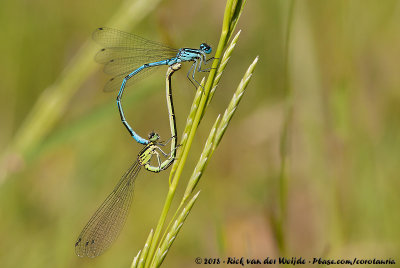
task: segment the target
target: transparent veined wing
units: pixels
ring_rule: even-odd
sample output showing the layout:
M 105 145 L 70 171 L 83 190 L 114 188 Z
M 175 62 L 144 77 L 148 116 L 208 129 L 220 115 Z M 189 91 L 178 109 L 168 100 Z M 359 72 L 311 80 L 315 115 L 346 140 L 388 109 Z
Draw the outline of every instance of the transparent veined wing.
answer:
M 132 201 L 134 185 L 135 179 L 141 167 L 137 160 L 123 176 L 112 192 L 97 210 L 86 225 L 79 236 L 75 244 L 75 251 L 78 256 L 83 257 L 89 257 L 93 258 L 103 253 L 116 239 L 120 233 L 127 218 Z
M 172 58 L 176 56 L 178 50 L 169 47 L 157 42 L 145 39 L 136 35 L 111 28 L 103 27 L 97 29 L 93 34 L 93 39 L 104 47 L 96 54 L 95 59 L 99 63 L 104 64 L 104 72 L 113 76 L 105 86 L 104 91 L 112 91 L 117 89 L 117 83 L 121 82 L 124 77 L 142 65 L 148 63 L 156 62 Z M 155 67 L 151 67 L 143 70 L 130 79 L 126 86 L 127 87 L 131 86 L 135 81 L 148 75 Z
M 92 35 L 93 39 L 104 47 L 106 48 L 113 47 L 120 47 L 141 48 L 139 47 L 146 48 L 150 47 L 155 48 L 161 50 L 177 50 L 155 41 L 149 40 L 134 34 L 121 31 L 117 29 L 106 27 L 102 27 L 95 30 Z
M 103 48 L 96 54 L 95 59 L 97 63 L 106 64 L 113 61 L 117 61 L 119 59 L 123 59 L 124 62 L 129 62 L 132 64 L 136 64 L 141 65 L 145 63 L 156 62 L 161 60 L 173 58 L 177 55 L 178 51 L 174 49 L 170 51 L 161 50 L 157 49 L 146 48 L 114 47 L 107 48 Z

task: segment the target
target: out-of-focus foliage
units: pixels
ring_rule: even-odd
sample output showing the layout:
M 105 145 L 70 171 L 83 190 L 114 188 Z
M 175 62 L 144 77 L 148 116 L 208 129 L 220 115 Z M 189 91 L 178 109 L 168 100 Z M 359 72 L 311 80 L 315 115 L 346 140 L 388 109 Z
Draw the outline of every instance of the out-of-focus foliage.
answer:
M 247 1 L 237 28 L 243 31 L 227 69 L 231 75 L 223 77 L 196 138 L 202 140 L 191 149 L 199 151 L 217 114 L 223 112 L 240 78 L 250 63 L 242 60 L 261 56 L 253 79 L 227 132 L 198 187 L 202 192 L 179 237 L 164 263 L 166 267 L 198 267 L 193 260 L 197 257 L 281 257 L 277 245 L 274 224 L 281 194 L 279 186 L 281 162 L 279 150 L 287 101 L 291 95 L 293 111 L 288 130 L 286 177 L 287 183 L 286 194 L 287 212 L 283 225 L 285 256 L 317 256 L 386 258 L 399 256 L 400 248 L 399 180 L 400 138 L 400 3 L 396 1 L 355 0 L 351 1 L 295 1 L 287 56 L 285 46 L 290 1 L 272 0 L 268 1 Z M 113 187 L 141 149 L 129 136 L 120 121 L 115 102 L 115 95 L 101 92 L 106 77 L 99 71 L 85 82 L 71 101 L 62 118 L 39 145 L 32 149 L 25 161 L 10 157 L 6 163 L 15 172 L 0 181 L 0 267 L 128 267 L 132 257 L 143 244 L 150 230 L 156 223 L 168 186 L 168 174 L 151 174 L 144 172 L 138 177 L 131 213 L 121 236 L 108 252 L 94 260 L 81 259 L 74 254 L 75 239 L 90 216 Z M 58 80 L 64 68 L 96 27 L 103 26 L 120 6 L 116 1 L 5 1 L 0 2 L 1 43 L 2 59 L 0 65 L 0 148 L 5 150 L 44 89 Z M 196 47 L 202 42 L 217 45 L 225 1 L 175 1 L 164 1 L 135 28 L 125 29 L 151 39 L 161 41 L 175 47 Z M 169 129 L 162 72 L 142 81 L 128 90 L 124 100 L 126 117 L 141 135 L 156 129 L 164 139 L 168 136 Z M 186 80 L 186 65 L 174 78 L 174 100 L 179 134 L 194 94 L 193 86 Z M 284 76 L 286 56 L 288 59 L 288 75 Z

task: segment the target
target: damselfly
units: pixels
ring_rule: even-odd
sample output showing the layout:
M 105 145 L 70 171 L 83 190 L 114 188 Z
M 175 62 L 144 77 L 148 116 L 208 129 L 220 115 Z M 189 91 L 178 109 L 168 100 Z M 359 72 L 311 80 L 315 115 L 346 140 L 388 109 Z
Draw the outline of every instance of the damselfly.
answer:
M 156 155 L 159 162 L 159 151 L 166 155 L 159 146 L 165 144 L 156 143 L 159 137 L 157 133 L 152 133 L 149 137 L 150 141 L 139 154 L 137 159 L 124 175 L 111 193 L 94 214 L 84 228 L 78 238 L 75 244 L 75 250 L 77 255 L 81 257 L 95 257 L 103 253 L 115 240 L 118 236 L 125 222 L 131 205 L 135 180 L 142 166 L 146 169 L 153 172 L 159 172 L 167 168 L 173 161 L 175 157 L 175 149 L 170 153 L 170 157 L 156 167 L 150 165 L 150 161 L 153 155 Z
M 149 135 L 149 142 L 138 155 L 136 160 L 128 170 L 122 177 L 111 193 L 93 215 L 80 234 L 75 244 L 75 250 L 77 255 L 81 257 L 95 257 L 103 253 L 115 240 L 118 236 L 126 220 L 132 201 L 135 180 L 142 166 L 149 171 L 157 173 L 168 168 L 176 158 L 177 138 L 176 123 L 172 98 L 171 77 L 174 71 L 180 69 L 180 64 L 175 64 L 169 68 L 167 80 L 167 102 L 171 132 L 171 139 L 165 143 L 158 143 L 159 137 L 155 132 Z M 167 154 L 159 147 L 165 145 L 171 141 L 171 152 Z M 153 166 L 149 163 L 154 155 L 157 157 L 158 166 Z M 160 161 L 160 152 L 164 156 L 169 158 L 162 162 Z
M 154 70 L 158 67 L 164 65 L 172 65 L 176 63 L 187 62 L 193 62 L 187 75 L 188 79 L 195 85 L 199 85 L 194 76 L 196 71 L 207 71 L 208 69 L 201 69 L 202 65 L 214 58 L 206 59 L 206 54 L 210 54 L 212 49 L 208 44 L 202 43 L 198 49 L 188 48 L 174 49 L 153 41 L 148 40 L 133 34 L 110 28 L 104 27 L 97 29 L 93 34 L 93 39 L 104 47 L 97 53 L 95 58 L 97 62 L 104 64 L 104 72 L 113 76 L 106 84 L 104 90 L 107 91 L 112 91 L 119 88 L 119 92 L 117 96 L 117 104 L 122 122 L 132 136 L 137 142 L 145 145 L 150 143 L 150 141 L 142 137 L 134 131 L 125 118 L 121 103 L 122 96 L 127 83 L 132 84 L 132 80 L 137 80 L 138 77 L 149 73 L 150 70 Z

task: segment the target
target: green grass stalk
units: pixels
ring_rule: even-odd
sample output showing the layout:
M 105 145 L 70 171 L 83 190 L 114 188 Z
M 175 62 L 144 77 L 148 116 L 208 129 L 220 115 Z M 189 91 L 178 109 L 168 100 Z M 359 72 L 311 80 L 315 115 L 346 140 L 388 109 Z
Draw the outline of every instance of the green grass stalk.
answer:
M 211 87 L 212 88 L 219 63 L 218 59 L 220 59 L 228 41 L 233 32 L 242 11 L 244 3 L 244 1 L 238 0 L 228 0 L 226 5 L 220 39 L 215 55 L 216 60 L 214 61 L 205 86 L 204 89 L 204 93 L 201 97 L 200 102 L 195 115 L 192 126 L 190 130 L 186 144 L 181 149 L 182 153 L 176 164 L 177 166 L 173 173 L 171 173 L 169 181 L 171 182 L 169 189 L 160 218 L 155 231 L 154 238 L 150 247 L 149 257 L 146 263 L 145 267 L 150 267 L 151 260 L 155 254 L 155 250 L 159 241 L 159 238 L 162 230 L 175 193 L 176 188 L 180 178 L 187 159 L 188 154 L 200 121 L 204 113 Z

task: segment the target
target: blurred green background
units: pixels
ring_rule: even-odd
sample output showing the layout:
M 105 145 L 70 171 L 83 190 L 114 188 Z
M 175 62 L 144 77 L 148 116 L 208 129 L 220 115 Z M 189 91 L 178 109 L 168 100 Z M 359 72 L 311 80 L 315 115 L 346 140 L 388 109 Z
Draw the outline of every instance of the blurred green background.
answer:
M 297 1 L 290 16 L 290 0 L 247 1 L 237 29 L 243 29 L 239 41 L 197 135 L 183 178 L 189 178 L 216 115 L 223 112 L 243 74 L 256 55 L 261 58 L 242 102 L 198 187 L 202 191 L 194 208 L 165 261 L 165 267 L 200 267 L 193 262 L 196 257 L 245 257 L 260 258 L 284 256 L 342 258 L 393 258 L 400 262 L 399 166 L 400 144 L 400 1 L 355 0 L 351 1 Z M 93 60 L 96 49 L 95 45 L 84 54 L 94 71 L 83 78 L 63 100 L 67 104 L 53 124 L 46 127 L 43 139 L 30 143 L 30 129 L 23 126 L 38 99 L 45 93 L 60 90 L 56 86 L 65 76 L 65 69 L 96 28 L 104 25 L 117 27 L 177 47 L 198 47 L 199 42 L 207 42 L 215 47 L 218 43 L 225 3 L 221 1 L 162 1 L 132 27 L 106 24 L 125 3 L 118 1 L 16 1 L 0 1 L 1 42 L 0 117 L 1 176 L 0 181 L 0 267 L 129 267 L 133 257 L 143 245 L 150 229 L 155 227 L 168 187 L 168 171 L 157 175 L 142 171 L 138 178 L 131 212 L 121 236 L 103 256 L 95 259 L 81 259 L 74 254 L 75 239 L 90 217 L 135 158 L 141 147 L 133 141 L 121 123 L 115 102 L 116 93 L 105 94 L 101 90 L 107 78 Z M 129 88 L 124 98 L 125 115 L 141 136 L 155 129 L 164 138 L 168 137 L 169 129 L 164 90 L 164 71 Z M 174 78 L 174 98 L 177 116 L 178 134 L 182 132 L 194 92 L 186 77 L 187 65 Z M 280 146 L 286 121 L 288 125 L 287 148 L 283 177 Z M 18 137 L 24 137 L 20 143 L 33 146 L 14 145 Z M 292 26 L 287 36 L 288 20 Z M 177 194 L 182 194 L 183 182 Z

